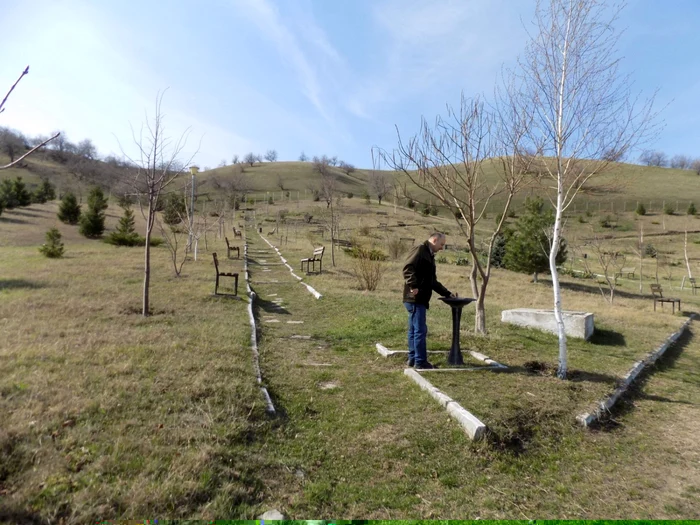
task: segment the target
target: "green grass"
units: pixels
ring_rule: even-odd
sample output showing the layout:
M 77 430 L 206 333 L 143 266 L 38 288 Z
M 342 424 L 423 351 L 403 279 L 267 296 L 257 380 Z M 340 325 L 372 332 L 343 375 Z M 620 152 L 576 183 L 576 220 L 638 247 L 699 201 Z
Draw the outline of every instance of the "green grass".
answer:
M 279 415 L 269 418 L 254 378 L 246 302 L 213 298 L 212 250 L 224 253 L 225 243 L 210 234 L 208 251 L 200 244 L 200 260 L 187 262 L 181 278 L 174 278 L 165 247 L 153 249 L 152 317 L 139 316 L 143 249 L 115 247 L 81 238 L 74 227 L 59 224 L 66 246 L 65 259 L 48 260 L 37 252 L 47 228 L 55 225 L 56 202 L 4 213 L 0 218 L 0 326 L 3 332 L 0 347 L 0 521 L 61 520 L 84 523 L 110 518 L 252 518 L 273 507 L 293 518 L 429 519 L 434 518 L 697 518 L 700 473 L 696 467 L 700 348 L 694 330 L 648 375 L 607 426 L 592 433 L 579 427 L 574 417 L 611 391 L 619 377 L 677 328 L 685 318 L 652 311 L 652 302 L 627 285 L 611 307 L 591 283 L 564 277 L 564 308 L 595 312 L 598 333 L 590 343 L 569 339 L 571 382 L 553 378 L 558 346 L 554 336 L 500 324 L 500 310 L 512 307 L 551 307 L 551 287 L 546 277 L 535 286 L 527 276 L 496 269 L 487 295 L 487 337 L 472 335 L 471 307 L 463 315 L 462 348 L 477 350 L 511 366 L 510 372 L 442 372 L 429 376 L 435 384 L 481 418 L 491 429 L 488 440 L 473 444 L 444 410 L 405 376 L 401 357 L 382 358 L 374 348 L 376 341 L 397 349 L 405 347 L 406 314 L 401 303 L 401 260 L 385 262 L 386 272 L 376 292 L 360 291 L 353 275 L 353 259 L 339 249 L 333 267 L 328 240 L 313 232 L 319 224 L 280 228 L 279 236 L 270 236 L 294 268 L 319 244 L 325 245 L 324 274 L 304 276 L 324 297 L 318 301 L 280 265 L 263 274 L 257 253 L 250 267 L 257 295 L 261 370 Z M 442 218 L 423 219 L 419 215 L 353 200 L 345 207 L 342 238 L 357 238 L 384 251 L 391 235 L 424 239 L 432 229 L 453 230 L 448 242 L 459 242 L 454 225 Z M 450 310 L 435 300 L 429 311 L 429 349 L 450 348 Z M 441 263 L 438 277 L 450 289 L 470 296 L 466 267 Z M 266 235 L 281 204 L 257 208 L 256 217 Z M 323 207 L 289 207 L 291 214 L 321 216 Z M 247 230 L 251 250 L 267 247 L 250 224 Z M 224 260 L 226 270 L 242 271 L 241 260 Z M 119 210 L 109 209 L 108 230 L 115 227 Z M 546 364 L 542 373 L 532 372 L 531 361 Z M 287 312 L 275 310 L 275 299 L 281 299 Z M 255 284 L 275 277 L 281 284 Z M 273 252 L 265 260 L 279 263 Z

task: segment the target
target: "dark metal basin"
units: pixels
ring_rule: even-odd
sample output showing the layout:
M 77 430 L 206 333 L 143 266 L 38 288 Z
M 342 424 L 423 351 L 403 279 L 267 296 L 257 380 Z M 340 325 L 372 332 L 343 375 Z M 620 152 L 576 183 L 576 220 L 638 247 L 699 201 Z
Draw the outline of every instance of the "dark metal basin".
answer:
M 473 298 L 459 297 L 455 298 L 445 297 L 441 297 L 438 299 L 451 306 L 463 306 L 467 305 L 477 300 Z

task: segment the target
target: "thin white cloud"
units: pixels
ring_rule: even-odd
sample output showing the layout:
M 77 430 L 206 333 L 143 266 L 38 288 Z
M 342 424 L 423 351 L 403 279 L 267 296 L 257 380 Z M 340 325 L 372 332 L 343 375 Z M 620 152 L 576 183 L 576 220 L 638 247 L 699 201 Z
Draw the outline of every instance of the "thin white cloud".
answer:
M 288 60 L 296 72 L 302 87 L 302 92 L 319 112 L 325 117 L 329 117 L 327 110 L 321 99 L 321 89 L 316 72 L 311 64 L 311 60 L 307 57 L 294 33 L 286 26 L 277 8 L 266 0 L 235 0 L 235 4 L 240 8 L 275 45 L 279 53 Z M 326 53 L 332 52 L 330 46 L 325 46 Z
M 359 117 L 374 114 L 387 104 L 398 103 L 413 96 L 430 95 L 431 90 L 449 85 L 456 86 L 455 98 L 459 89 L 476 93 L 491 90 L 502 61 L 514 58 L 520 44 L 513 34 L 522 29 L 516 11 L 501 0 L 384 0 L 373 5 L 371 16 L 375 26 L 382 62 L 360 82 L 358 88 L 349 98 L 346 104 L 347 110 Z

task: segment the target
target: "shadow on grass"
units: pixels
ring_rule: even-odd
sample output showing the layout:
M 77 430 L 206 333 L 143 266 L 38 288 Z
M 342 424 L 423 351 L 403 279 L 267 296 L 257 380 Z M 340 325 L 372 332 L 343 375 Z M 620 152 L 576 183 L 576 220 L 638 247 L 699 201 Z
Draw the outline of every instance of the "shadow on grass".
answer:
M 28 224 L 28 222 L 24 220 L 20 219 L 17 219 L 3 215 L 4 216 L 0 216 L 0 224 L 6 223 L 7 224 Z
M 592 344 L 604 346 L 625 346 L 626 342 L 624 335 L 615 331 L 596 328 L 589 341 Z
M 18 523 L 34 525 L 41 525 L 48 522 L 38 514 L 25 510 L 13 508 L 6 508 L 0 507 L 0 523 Z
M 262 311 L 269 314 L 282 315 L 291 315 L 291 313 L 285 308 L 272 301 L 260 298 L 260 296 L 256 296 L 255 305 Z
M 506 369 L 493 369 L 493 373 L 501 373 L 505 374 L 516 373 L 522 374 L 530 376 L 537 375 L 543 376 L 556 377 L 557 365 L 539 361 L 531 361 L 523 364 L 523 366 L 510 366 Z M 575 382 L 607 383 L 614 388 L 618 381 L 617 376 L 581 370 L 569 369 L 567 375 L 566 381 Z
M 560 282 L 561 288 L 572 291 L 597 295 L 600 296 L 600 289 L 595 285 L 588 285 L 583 283 L 573 282 Z M 615 292 L 615 297 L 634 299 L 642 299 L 647 298 L 651 301 L 652 297 L 645 294 L 632 293 L 621 290 L 618 287 Z M 551 288 L 552 284 L 551 281 L 540 279 L 540 283 Z M 603 291 L 608 297 L 609 291 L 604 285 Z
M 45 284 L 37 282 L 20 279 L 0 279 L 0 290 L 27 289 L 35 289 L 44 288 Z
M 636 408 L 635 400 L 645 400 L 664 403 L 681 404 L 695 406 L 696 404 L 688 401 L 650 394 L 645 392 L 648 381 L 657 374 L 667 372 L 676 368 L 676 363 L 678 359 L 692 340 L 694 336 L 691 330 L 686 330 L 682 336 L 676 341 L 654 365 L 646 368 L 615 405 L 605 418 L 602 418 L 590 428 L 595 430 L 608 431 L 614 430 L 621 425 L 619 419 L 630 413 Z
M 6 213 L 13 215 L 17 215 L 27 217 L 37 218 L 41 218 L 43 216 L 40 214 L 36 212 L 38 211 L 34 210 L 30 211 L 25 210 L 13 209 L 11 210 L 6 210 Z

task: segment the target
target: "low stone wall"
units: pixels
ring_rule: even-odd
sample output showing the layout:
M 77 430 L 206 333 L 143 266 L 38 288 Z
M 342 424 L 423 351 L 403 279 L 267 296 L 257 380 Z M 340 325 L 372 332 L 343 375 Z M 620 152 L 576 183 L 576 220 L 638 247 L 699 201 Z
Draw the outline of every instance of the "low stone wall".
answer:
M 526 308 L 518 308 L 520 309 L 503 310 L 501 321 L 520 326 L 534 328 L 555 334 L 557 334 L 557 328 L 556 321 L 553 310 L 532 309 Z M 580 338 L 588 340 L 594 334 L 594 316 L 592 313 L 563 311 L 565 331 L 568 336 Z

